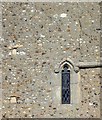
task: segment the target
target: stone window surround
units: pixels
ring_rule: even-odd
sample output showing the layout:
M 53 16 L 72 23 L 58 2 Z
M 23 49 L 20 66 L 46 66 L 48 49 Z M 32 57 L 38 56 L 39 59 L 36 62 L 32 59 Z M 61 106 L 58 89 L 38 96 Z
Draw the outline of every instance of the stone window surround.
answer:
M 57 76 L 57 79 L 60 80 L 59 83 L 59 85 L 57 86 L 60 92 L 56 94 L 60 94 L 58 95 L 59 96 L 55 95 L 56 99 L 55 97 L 56 100 L 57 98 L 58 104 L 61 104 L 61 91 L 62 87 L 61 89 L 62 85 L 60 84 L 62 84 L 61 81 L 61 70 L 63 69 L 63 65 L 66 64 L 68 65 L 70 72 L 70 89 L 71 93 L 70 100 L 70 104 L 67 105 L 78 104 L 79 103 L 80 97 L 80 86 L 79 88 L 80 84 L 80 77 L 79 79 L 80 75 L 79 77 L 79 72 L 75 71 L 77 70 L 75 66 L 74 67 L 74 63 L 70 60 L 66 60 L 62 62 L 61 63 L 58 67 L 58 68 L 54 70 L 56 71 L 54 71 L 56 75 L 54 76 Z M 56 82 L 56 77 L 55 80 Z
M 54 72 L 58 77 L 58 79 L 59 77 L 61 82 L 61 74 L 62 66 L 67 63 L 70 69 L 71 75 L 70 81 L 71 93 L 71 104 L 67 104 L 70 105 L 79 104 L 79 103 L 81 100 L 81 92 L 80 87 L 81 89 L 80 84 L 80 69 L 94 68 L 101 67 L 102 67 L 102 63 L 100 62 L 79 62 L 75 64 L 72 60 L 68 59 L 64 60 L 58 65 L 58 63 L 55 67 Z M 58 92 L 60 95 L 57 96 L 59 96 L 59 100 L 58 104 L 61 104 L 61 84 L 60 85 L 58 90 L 60 90 L 60 92 Z M 56 99 L 58 99 L 57 97 Z

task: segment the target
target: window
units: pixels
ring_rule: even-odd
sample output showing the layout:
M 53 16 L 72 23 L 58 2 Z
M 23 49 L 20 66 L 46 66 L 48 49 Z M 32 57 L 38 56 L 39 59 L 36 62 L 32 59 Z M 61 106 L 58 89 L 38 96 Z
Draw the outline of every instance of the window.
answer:
M 56 63 L 55 66 L 54 72 L 55 73 L 51 74 L 51 79 L 53 79 L 52 86 L 53 84 L 53 98 L 52 96 L 53 101 L 57 104 L 68 105 L 70 106 L 71 105 L 79 104 L 81 99 L 80 83 L 80 71 L 78 71 L 78 69 L 76 65 L 72 60 L 68 59 L 66 60 L 64 60 L 59 63 Z
M 63 67 L 62 74 L 62 104 L 70 104 L 70 70 L 68 70 L 68 66 L 66 63 Z

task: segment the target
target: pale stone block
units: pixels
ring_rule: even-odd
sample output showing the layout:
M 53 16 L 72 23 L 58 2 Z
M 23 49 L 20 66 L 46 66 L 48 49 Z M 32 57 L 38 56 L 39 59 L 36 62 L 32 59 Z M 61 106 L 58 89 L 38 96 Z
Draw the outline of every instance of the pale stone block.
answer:
M 12 52 L 13 55 L 16 55 L 16 49 L 13 49 Z
M 11 97 L 10 102 L 12 103 L 16 103 L 17 101 L 16 102 L 16 97 Z
M 73 71 L 72 71 L 70 75 L 70 82 L 71 84 L 75 84 L 78 83 L 79 75 L 79 73 L 77 73 Z
M 54 86 L 53 88 L 52 97 L 53 103 L 57 104 L 55 103 L 60 104 L 61 104 L 61 86 Z
M 55 74 L 56 73 L 51 73 L 51 77 L 50 77 L 52 84 L 52 86 L 61 86 L 61 81 L 62 81 L 61 77 L 61 73 Z
M 79 83 L 77 84 L 73 84 L 72 87 L 72 94 L 71 92 L 72 96 L 72 103 L 74 104 L 78 104 L 80 101 L 80 84 Z

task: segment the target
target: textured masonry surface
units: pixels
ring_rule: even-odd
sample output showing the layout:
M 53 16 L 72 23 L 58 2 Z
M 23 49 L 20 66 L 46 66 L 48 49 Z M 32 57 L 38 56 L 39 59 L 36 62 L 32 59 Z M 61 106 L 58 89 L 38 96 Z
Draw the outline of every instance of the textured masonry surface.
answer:
M 60 94 L 59 85 L 61 81 L 59 78 L 54 79 L 56 76 L 54 72 L 55 66 L 67 58 L 71 59 L 74 63 L 83 62 L 90 62 L 94 61 L 99 62 L 100 60 L 100 32 L 96 29 L 100 29 L 100 8 L 99 3 L 34 3 L 32 2 L 28 3 L 14 2 L 9 3 L 2 3 L 2 31 L 3 35 L 2 44 L 3 55 L 2 66 L 2 92 L 3 101 L 2 108 L 2 118 L 23 118 L 27 117 L 30 118 L 41 117 L 39 118 L 47 117 L 57 117 L 61 118 L 65 117 L 72 118 L 89 118 L 93 117 L 98 118 L 100 117 L 100 78 L 102 77 L 100 74 L 100 68 L 81 69 L 80 72 L 80 99 L 79 103 L 75 104 L 67 105 L 63 105 L 59 102 Z

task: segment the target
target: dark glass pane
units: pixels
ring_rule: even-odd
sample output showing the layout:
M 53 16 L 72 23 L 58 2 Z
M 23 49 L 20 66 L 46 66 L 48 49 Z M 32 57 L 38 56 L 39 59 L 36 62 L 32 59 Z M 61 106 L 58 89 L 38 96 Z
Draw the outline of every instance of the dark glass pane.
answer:
M 62 69 L 62 104 L 70 104 L 70 72 L 66 66 L 65 66 L 63 71 Z

